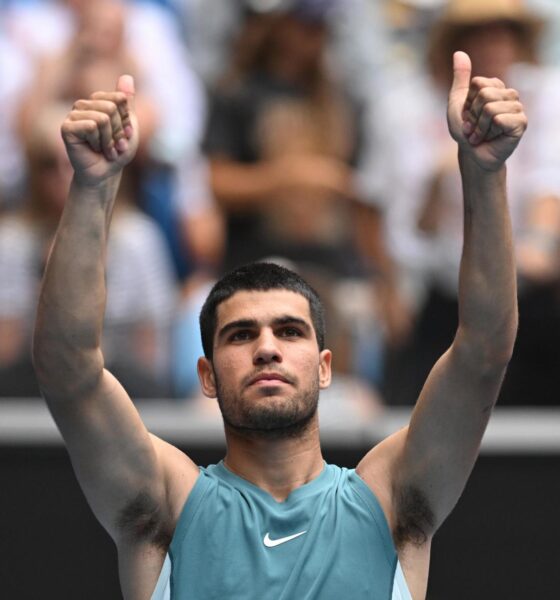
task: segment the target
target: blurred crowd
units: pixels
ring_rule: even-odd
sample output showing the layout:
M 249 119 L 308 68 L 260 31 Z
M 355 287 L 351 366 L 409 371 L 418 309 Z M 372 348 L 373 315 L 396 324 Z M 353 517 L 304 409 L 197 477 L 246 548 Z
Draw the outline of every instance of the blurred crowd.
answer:
M 228 269 L 253 260 L 274 260 L 297 270 L 321 293 L 327 309 L 327 345 L 333 350 L 336 378 L 355 383 L 373 405 L 413 405 L 432 364 L 451 342 L 457 325 L 457 282 L 462 240 L 462 202 L 456 148 L 447 132 L 445 113 L 454 49 L 470 53 L 475 75 L 496 76 L 520 91 L 530 123 L 525 139 L 508 163 L 508 182 L 519 278 L 520 327 L 516 346 L 500 399 L 502 405 L 556 405 L 560 381 L 560 4 L 555 0 L 133 0 L 7 0 L 0 7 L 0 397 L 38 397 L 30 356 L 31 335 L 41 276 L 72 175 L 58 129 L 74 101 L 98 90 L 112 90 L 120 73 L 134 74 L 142 142 L 138 155 L 124 175 L 112 224 L 107 259 L 107 301 L 103 342 L 106 364 L 134 398 L 173 398 L 185 402 L 199 395 L 195 361 L 202 354 L 197 315 L 211 284 Z

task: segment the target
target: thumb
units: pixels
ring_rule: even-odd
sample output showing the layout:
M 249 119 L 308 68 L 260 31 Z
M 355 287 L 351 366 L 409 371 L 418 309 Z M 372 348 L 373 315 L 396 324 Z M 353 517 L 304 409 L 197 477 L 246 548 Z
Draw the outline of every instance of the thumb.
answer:
M 134 111 L 135 90 L 135 86 L 133 76 L 124 74 L 120 76 L 117 83 L 116 90 L 124 93 L 127 97 L 130 108 Z
M 464 52 L 458 51 L 453 54 L 453 79 L 450 91 L 450 97 L 458 100 L 460 99 L 464 101 L 466 98 L 470 84 L 472 67 L 470 57 Z

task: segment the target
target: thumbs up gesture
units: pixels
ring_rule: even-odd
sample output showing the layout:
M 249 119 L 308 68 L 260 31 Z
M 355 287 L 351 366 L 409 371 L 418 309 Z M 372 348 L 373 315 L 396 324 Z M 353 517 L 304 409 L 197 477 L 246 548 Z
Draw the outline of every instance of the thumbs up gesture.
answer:
M 450 134 L 458 143 L 462 151 L 471 156 L 476 163 L 485 170 L 494 171 L 500 169 L 506 160 L 513 152 L 520 140 L 527 126 L 527 118 L 516 90 L 506 88 L 501 79 L 478 77 L 471 78 L 471 62 L 469 56 L 463 52 L 455 52 L 453 59 L 454 76 L 449 95 L 447 117 Z
M 122 168 L 132 160 L 138 147 L 138 125 L 134 107 L 135 88 L 133 78 L 128 75 L 123 75 L 119 78 L 115 92 L 97 92 L 91 95 L 89 99 L 76 101 L 71 111 L 62 125 L 61 131 L 68 155 L 75 172 L 75 177 L 80 183 L 90 186 L 98 185 L 113 176 L 121 172 Z

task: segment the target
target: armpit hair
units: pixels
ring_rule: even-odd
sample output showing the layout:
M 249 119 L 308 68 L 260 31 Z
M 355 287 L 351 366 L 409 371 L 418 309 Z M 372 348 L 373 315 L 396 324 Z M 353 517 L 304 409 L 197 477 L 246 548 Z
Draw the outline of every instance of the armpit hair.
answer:
M 150 494 L 146 491 L 142 491 L 121 510 L 117 519 L 117 526 L 125 538 L 133 542 L 148 542 L 162 549 L 167 550 L 171 542 L 172 534 L 168 519 L 163 516 L 161 508 Z
M 417 487 L 413 485 L 398 486 L 394 492 L 394 498 L 396 510 L 396 525 L 394 533 L 394 537 L 397 548 L 402 548 L 404 545 L 409 543 L 419 547 L 425 544 L 428 540 L 429 535 L 434 531 L 435 519 L 432 509 L 424 493 Z

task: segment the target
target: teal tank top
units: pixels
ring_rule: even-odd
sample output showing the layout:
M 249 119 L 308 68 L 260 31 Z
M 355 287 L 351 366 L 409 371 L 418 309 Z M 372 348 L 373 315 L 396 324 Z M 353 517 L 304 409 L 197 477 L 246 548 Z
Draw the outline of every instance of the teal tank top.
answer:
M 373 492 L 353 470 L 326 464 L 319 477 L 293 491 L 284 502 L 278 502 L 263 490 L 231 472 L 221 463 L 202 469 L 181 513 L 153 599 L 166 597 L 175 600 L 389 600 L 410 597 L 397 560 L 397 555 L 385 516 Z

